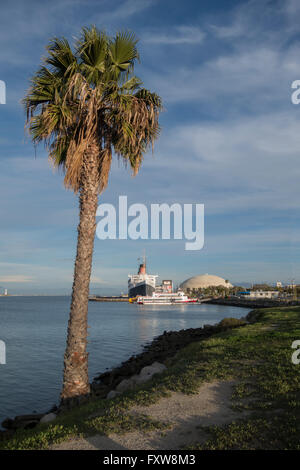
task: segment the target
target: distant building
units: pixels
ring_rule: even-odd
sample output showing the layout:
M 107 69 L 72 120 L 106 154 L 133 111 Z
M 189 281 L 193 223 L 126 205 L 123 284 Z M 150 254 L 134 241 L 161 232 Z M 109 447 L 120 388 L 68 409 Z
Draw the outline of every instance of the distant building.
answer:
M 201 275 L 200 275 L 192 277 L 183 282 L 180 286 L 180 288 L 184 290 L 191 289 L 203 289 L 211 287 L 222 287 L 229 288 L 233 287 L 231 283 L 221 277 L 213 275 L 205 274 Z
M 276 281 L 276 287 L 278 288 L 282 288 L 282 282 L 278 281 L 277 283 Z
M 277 291 L 270 291 L 256 290 L 254 291 L 240 292 L 240 296 L 245 298 L 256 299 L 260 299 L 266 298 L 271 299 L 278 298 L 279 294 L 279 292 Z
M 8 290 L 6 288 L 4 291 L 4 295 L 7 296 L 8 294 Z

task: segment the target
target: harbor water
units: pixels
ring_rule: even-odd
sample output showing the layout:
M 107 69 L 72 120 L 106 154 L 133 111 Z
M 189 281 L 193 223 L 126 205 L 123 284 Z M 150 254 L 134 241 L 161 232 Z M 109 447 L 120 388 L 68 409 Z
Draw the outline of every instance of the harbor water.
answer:
M 69 297 L 0 297 L 0 339 L 6 343 L 6 364 L 0 364 L 0 423 L 4 418 L 22 414 L 47 411 L 53 404 L 58 404 L 62 380 L 63 360 L 70 301 Z M 244 308 L 216 305 L 200 304 L 171 306 L 139 305 L 124 302 L 89 302 L 89 335 L 88 339 L 90 379 L 106 370 L 116 366 L 133 355 L 141 352 L 144 345 L 165 331 L 200 327 L 206 324 L 214 324 L 226 317 L 239 318 L 246 315 L 249 310 Z

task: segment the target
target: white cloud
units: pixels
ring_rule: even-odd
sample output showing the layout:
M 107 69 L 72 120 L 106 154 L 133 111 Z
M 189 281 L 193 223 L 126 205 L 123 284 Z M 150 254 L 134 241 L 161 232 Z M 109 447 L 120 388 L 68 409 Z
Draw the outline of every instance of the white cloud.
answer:
M 299 78 L 299 66 L 300 46 L 299 41 L 292 41 L 296 21 L 297 15 L 292 16 L 290 2 L 286 5 L 281 2 L 251 1 L 239 5 L 235 10 L 229 10 L 227 14 L 217 16 L 219 21 L 217 25 L 209 25 L 209 19 L 204 20 L 200 25 L 199 34 L 207 33 L 211 54 L 203 60 L 200 54 L 196 56 L 194 63 L 184 62 L 180 64 L 162 60 L 159 68 L 154 73 L 152 69 L 147 70 L 147 80 L 153 89 L 162 95 L 166 105 L 195 101 L 202 102 L 206 105 L 211 105 L 210 112 L 214 115 L 216 109 L 226 108 L 229 113 L 248 110 L 260 112 L 272 107 L 289 103 L 290 85 L 292 81 Z M 154 33 L 149 36 L 148 40 L 167 41 L 168 34 L 164 32 L 156 38 Z M 170 33 L 170 38 L 176 41 L 177 37 Z
M 0 276 L 0 282 L 5 283 L 25 283 L 32 282 L 33 280 L 32 278 L 27 276 L 21 275 L 10 275 L 6 276 Z
M 199 44 L 202 43 L 205 37 L 205 33 L 198 27 L 190 26 L 186 26 L 182 25 L 172 29 L 170 32 L 151 31 L 144 34 L 141 39 L 146 43 L 161 45 L 165 44 L 166 45 L 195 44 Z
M 265 252 L 268 250 L 274 250 L 274 246 L 278 250 L 282 248 L 286 250 L 291 243 L 296 246 L 299 245 L 300 239 L 299 233 L 295 234 L 291 234 L 291 230 L 287 228 L 282 228 L 278 230 L 275 228 L 262 227 L 258 228 L 254 227 L 251 231 L 245 232 L 240 232 L 236 230 L 234 233 L 227 233 L 211 234 L 207 240 L 205 246 L 215 254 L 230 253 L 247 253 L 254 252 L 257 254 L 260 252 Z
M 38 56 L 33 54 L 28 41 L 41 41 L 42 53 L 50 37 L 62 35 L 66 36 L 75 34 L 77 38 L 83 20 L 78 13 L 80 8 L 85 8 L 85 25 L 95 24 L 108 30 L 116 27 L 121 22 L 150 7 L 155 4 L 158 0 L 127 0 L 118 2 L 109 0 L 65 0 L 54 0 L 50 2 L 25 2 L 21 0 L 16 0 L 1 7 L 0 50 L 0 58 L 1 68 L 10 65 L 16 67 L 25 66 L 36 61 Z M 14 30 L 18 34 L 11 34 Z
M 280 0 L 250 0 L 245 2 L 241 2 L 234 8 L 228 11 L 222 19 L 210 25 L 209 29 L 214 35 L 222 40 L 229 41 L 234 41 L 233 46 L 239 47 L 241 43 L 250 43 L 259 45 L 263 42 L 274 43 L 278 46 L 286 41 L 286 35 L 290 33 L 298 27 L 298 21 L 297 14 L 300 8 L 298 0 L 286 0 L 283 2 Z
M 296 45 L 284 52 L 277 49 L 275 45 L 265 47 L 263 45 L 259 48 L 244 49 L 208 60 L 202 64 L 193 67 L 187 66 L 177 67 L 175 72 L 173 66 L 164 67 L 156 72 L 148 71 L 147 79 L 151 85 L 164 99 L 165 103 L 179 103 L 195 101 L 211 104 L 211 113 L 214 113 L 214 109 L 224 108 L 226 102 L 226 108 L 229 113 L 236 109 L 244 111 L 246 107 L 260 112 L 264 109 L 280 105 L 290 105 L 290 87 L 292 82 L 299 77 L 298 59 L 300 54 L 300 45 Z
M 94 284 L 107 284 L 107 282 L 100 278 L 96 276 L 92 276 L 90 282 Z
M 300 137 L 299 131 L 300 118 L 291 113 L 281 112 L 267 115 L 246 117 L 217 123 L 201 122 L 176 127 L 164 133 L 156 161 L 156 166 L 162 174 L 169 171 L 170 183 L 166 189 L 165 194 L 172 198 L 176 194 L 184 194 L 186 198 L 206 204 L 209 213 L 228 213 L 232 211 L 266 208 L 276 210 L 296 209 L 299 205 L 299 180 L 300 176 L 299 159 Z M 151 169 L 150 161 L 146 168 Z
M 98 20 L 103 24 L 109 21 L 109 24 L 125 19 L 138 13 L 150 7 L 155 4 L 158 0 L 129 0 L 121 1 L 118 7 L 112 8 L 112 4 L 111 0 L 106 2 L 107 10 L 96 16 L 97 21 L 93 20 L 93 23 L 97 23 Z
M 285 8 L 287 13 L 292 17 L 300 12 L 300 4 L 298 0 L 286 0 L 285 3 Z

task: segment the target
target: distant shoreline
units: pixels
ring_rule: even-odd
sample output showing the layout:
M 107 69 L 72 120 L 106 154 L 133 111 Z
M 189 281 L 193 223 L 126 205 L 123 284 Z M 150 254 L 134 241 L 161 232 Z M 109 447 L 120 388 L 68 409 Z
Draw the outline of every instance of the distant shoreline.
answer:
M 67 294 L 7 294 L 9 295 L 0 294 L 0 298 L 22 297 L 71 297 L 71 293 Z M 117 295 L 115 296 L 109 295 L 111 296 L 99 296 L 100 300 L 102 298 L 121 298 Z M 89 300 L 96 298 L 97 299 L 98 297 L 94 295 L 91 295 Z M 125 299 L 128 300 L 128 298 Z
M 6 295 L 0 294 L 0 297 L 6 298 L 17 297 L 69 297 L 72 295 L 70 294 L 10 294 Z

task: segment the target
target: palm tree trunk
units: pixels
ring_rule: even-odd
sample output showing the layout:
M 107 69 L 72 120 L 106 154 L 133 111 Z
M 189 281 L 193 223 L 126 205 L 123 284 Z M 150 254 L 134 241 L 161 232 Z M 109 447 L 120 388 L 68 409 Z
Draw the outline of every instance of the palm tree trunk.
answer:
M 67 344 L 64 359 L 64 368 L 63 387 L 61 395 L 61 404 L 77 402 L 80 397 L 88 396 L 90 389 L 88 371 L 87 332 L 89 286 L 92 266 L 92 261 L 96 224 L 95 220 L 98 201 L 99 173 L 99 160 L 100 146 L 97 140 L 89 146 L 84 156 L 82 174 L 79 202 L 80 210 L 80 218 L 78 229 L 77 251 L 75 265 L 70 314 L 68 328 Z

